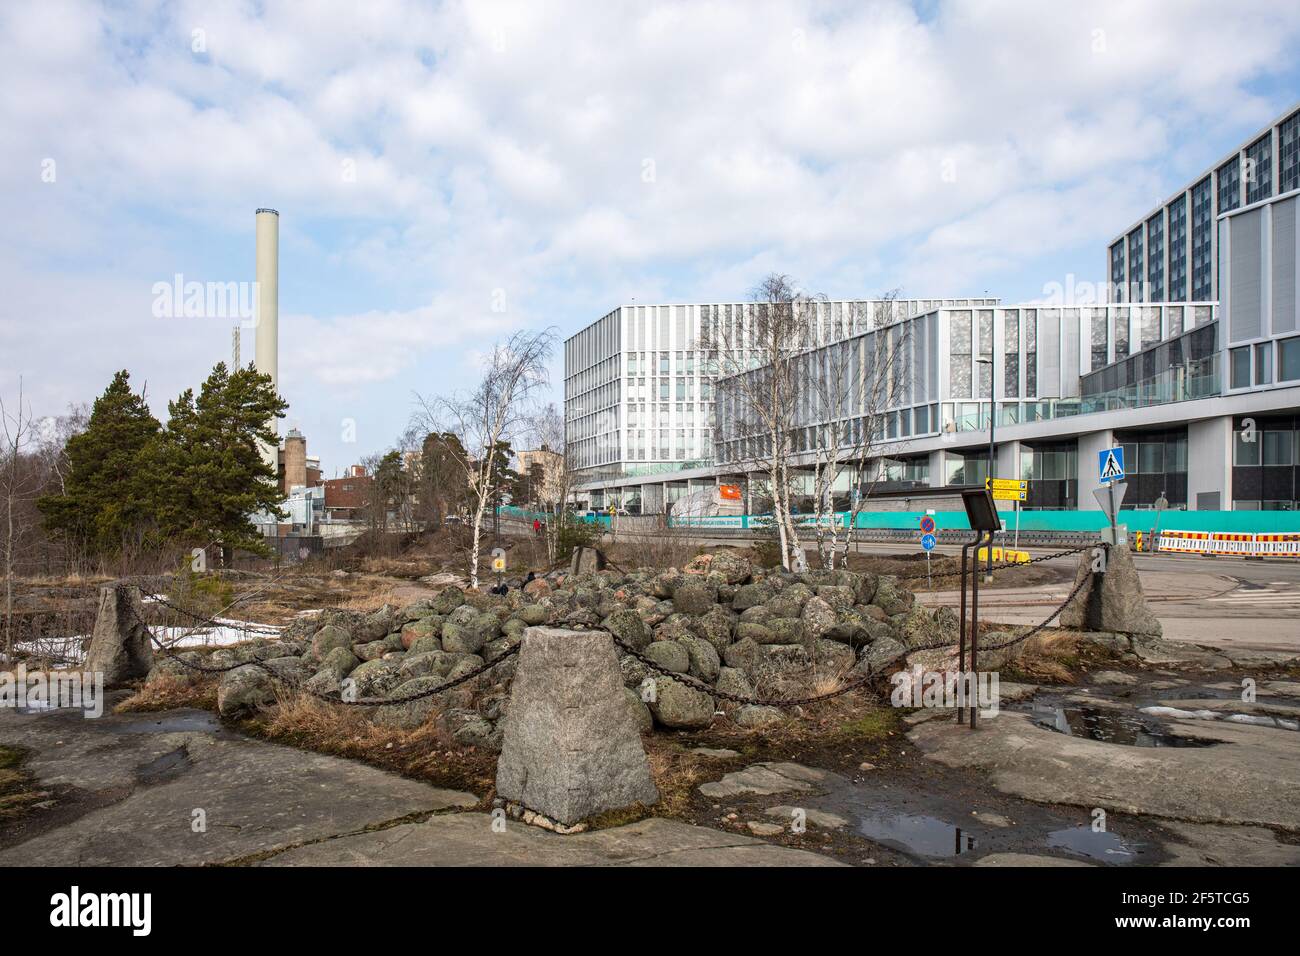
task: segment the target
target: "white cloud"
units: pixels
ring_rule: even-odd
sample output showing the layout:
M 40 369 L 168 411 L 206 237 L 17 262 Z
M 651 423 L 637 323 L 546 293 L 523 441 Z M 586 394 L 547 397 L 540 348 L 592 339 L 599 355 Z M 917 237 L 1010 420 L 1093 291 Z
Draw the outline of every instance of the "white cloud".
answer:
M 780 269 L 832 294 L 870 294 L 902 284 L 910 294 L 955 294 L 997 287 L 1058 250 L 1095 246 L 1080 271 L 1101 262 L 1101 242 L 1209 161 L 1201 142 L 1265 123 L 1279 104 L 1252 87 L 1261 76 L 1293 69 L 1300 7 L 1173 3 L 941 3 L 923 20 L 908 3 L 767 2 L 622 4 L 327 2 L 91 4 L 65 0 L 0 8 L 0 217 L 12 225 L 0 238 L 10 292 L 0 320 L 7 355 L 0 386 L 25 369 L 55 398 L 85 398 L 100 387 L 87 373 L 165 353 L 178 378 L 198 379 L 224 338 L 215 331 L 141 341 L 133 304 L 139 289 L 178 270 L 218 280 L 250 278 L 252 207 L 273 204 L 282 210 L 282 289 L 285 377 L 314 401 L 401 406 L 415 379 L 426 389 L 463 373 L 462 344 L 518 324 L 558 324 L 567 334 L 626 299 L 744 295 L 764 269 Z M 27 332 L 18 305 L 37 308 L 48 328 Z M 58 184 L 41 183 L 40 162 L 57 159 Z M 511 304 L 505 313 L 489 311 L 497 289 Z M 207 49 L 191 52 L 196 29 Z

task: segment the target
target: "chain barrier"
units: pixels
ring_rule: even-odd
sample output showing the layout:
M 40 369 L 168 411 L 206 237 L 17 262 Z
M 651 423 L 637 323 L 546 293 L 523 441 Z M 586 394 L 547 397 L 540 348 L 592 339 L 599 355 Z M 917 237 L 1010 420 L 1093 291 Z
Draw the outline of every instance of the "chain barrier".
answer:
M 283 676 L 267 665 L 265 657 L 219 666 L 207 666 L 183 659 L 157 637 L 148 625 L 132 610 L 136 623 L 143 628 L 156 648 L 167 658 L 193 671 L 210 674 L 229 672 L 243 666 L 256 666 L 286 686 L 330 703 L 369 707 L 405 704 L 444 692 L 480 676 L 519 651 L 520 645 L 518 641 L 505 649 L 502 653 L 461 675 L 429 688 L 399 697 L 372 697 L 347 700 L 341 696 L 313 690 L 300 683 Z
M 358 706 L 385 706 L 409 703 L 442 693 L 481 675 L 520 651 L 521 642 L 515 642 L 498 655 L 461 675 L 429 688 L 396 698 L 361 698 L 353 700 L 312 690 L 279 674 L 259 658 L 224 666 L 208 667 L 183 660 L 155 636 L 150 628 L 133 610 L 136 621 L 165 656 L 192 670 L 205 673 L 224 673 L 246 665 L 257 666 L 281 683 L 330 703 Z M 860 677 L 830 692 L 801 698 L 765 698 L 722 691 L 690 675 L 671 671 L 649 658 L 617 635 L 611 634 L 612 641 L 627 654 L 655 672 L 717 698 L 741 705 L 771 706 L 785 708 L 812 704 L 840 697 L 866 685 L 877 676 L 878 668 L 868 664 Z M 984 652 L 1004 649 L 1023 642 L 1045 629 L 1074 599 L 1092 578 L 1085 573 L 1050 615 L 1024 633 L 1001 643 L 980 648 Z M 1110 544 L 1103 542 L 1043 556 L 1033 561 L 1051 560 L 1099 547 L 1109 550 Z M 953 641 L 945 640 L 907 647 L 906 654 L 952 647 Z M 1013 564 L 1002 567 L 1023 567 Z
M 655 672 L 714 696 L 737 704 L 784 707 L 800 706 L 836 698 L 866 685 L 877 675 L 877 668 L 869 666 L 862 676 L 836 690 L 825 694 L 795 699 L 771 699 L 741 695 L 720 691 L 689 675 L 671 671 L 658 664 L 615 635 L 611 635 L 616 645 Z M 1074 599 L 1091 579 L 1091 575 L 1084 575 L 1049 616 L 1023 634 L 999 644 L 979 647 L 980 651 L 994 651 L 1019 644 L 1045 629 Z M 908 647 L 905 654 L 954 647 L 956 642 L 947 639 Z M 1071 550 L 1064 554 L 1071 554 L 1097 547 L 1109 548 L 1108 544 L 1102 543 Z M 1058 554 L 1047 557 L 1059 557 L 1064 555 Z

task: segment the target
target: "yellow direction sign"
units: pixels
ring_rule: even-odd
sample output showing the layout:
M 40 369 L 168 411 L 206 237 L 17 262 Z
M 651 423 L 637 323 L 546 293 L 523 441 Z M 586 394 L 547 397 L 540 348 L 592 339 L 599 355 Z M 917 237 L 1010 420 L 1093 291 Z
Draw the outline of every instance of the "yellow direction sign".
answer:
M 996 492 L 1001 491 L 1014 491 L 1027 492 L 1027 480 L 1003 479 L 986 479 L 985 485 L 986 489 Z
M 1023 490 L 993 490 L 992 497 L 996 500 L 1023 501 L 1027 501 L 1027 491 Z

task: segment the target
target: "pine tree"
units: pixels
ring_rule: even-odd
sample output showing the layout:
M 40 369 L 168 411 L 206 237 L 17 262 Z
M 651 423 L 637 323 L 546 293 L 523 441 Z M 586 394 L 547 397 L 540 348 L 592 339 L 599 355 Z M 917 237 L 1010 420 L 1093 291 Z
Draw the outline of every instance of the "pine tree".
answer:
M 267 554 L 267 546 L 250 517 L 261 510 L 282 518 L 276 471 L 262 456 L 263 446 L 279 446 L 273 420 L 282 416 L 287 405 L 277 394 L 269 376 L 258 372 L 253 365 L 230 373 L 224 363 L 218 363 L 202 386 L 196 399 L 190 389 L 169 405 L 170 417 L 166 435 L 167 482 L 163 516 L 166 528 L 177 537 L 200 547 L 218 543 L 228 552 L 236 548 Z
M 95 403 L 84 431 L 69 439 L 66 449 L 68 475 L 63 493 L 41 497 L 37 504 L 47 531 L 90 556 L 101 558 L 119 557 L 126 558 L 157 543 L 157 512 L 161 425 L 150 411 L 142 395 L 136 395 L 130 388 L 128 371 L 122 369 Z

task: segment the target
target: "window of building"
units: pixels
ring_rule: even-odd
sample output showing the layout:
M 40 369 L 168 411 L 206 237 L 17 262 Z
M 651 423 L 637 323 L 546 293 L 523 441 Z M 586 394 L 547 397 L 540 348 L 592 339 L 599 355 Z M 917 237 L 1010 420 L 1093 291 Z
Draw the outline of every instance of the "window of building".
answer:
M 1213 224 L 1211 179 L 1207 177 L 1192 188 L 1192 300 L 1197 301 L 1209 301 L 1213 299 L 1212 288 L 1212 279 L 1214 263 L 1211 255 Z
M 1251 386 L 1251 348 L 1246 346 L 1230 350 L 1230 388 L 1245 388 Z
M 1145 292 L 1143 285 L 1143 264 L 1145 260 L 1143 253 L 1143 229 L 1139 226 L 1130 233 L 1128 239 L 1128 253 L 1129 273 L 1127 279 L 1129 286 L 1129 293 L 1126 297 L 1126 301 L 1146 301 Z
M 949 342 L 950 394 L 956 398 L 972 398 L 972 380 L 971 369 L 972 347 L 972 313 L 968 311 L 953 311 L 949 318 Z
M 1260 465 L 1260 444 L 1258 431 L 1250 433 L 1250 440 L 1247 440 L 1247 433 L 1239 430 L 1234 432 L 1233 451 L 1233 464 L 1239 466 Z
M 1239 157 L 1235 156 L 1218 169 L 1218 209 L 1219 215 L 1235 209 L 1240 205 L 1240 170 Z
M 1254 384 L 1259 385 L 1272 384 L 1272 345 L 1269 341 L 1255 345 L 1255 371 Z
M 1279 342 L 1279 377 L 1281 381 L 1293 381 L 1300 380 L 1300 338 L 1291 338 Z
M 1262 454 L 1262 464 L 1267 465 L 1289 466 L 1293 464 L 1293 457 L 1294 433 L 1290 431 L 1263 431 L 1262 436 L 1261 448 Z
M 1271 132 L 1262 137 L 1246 149 L 1246 159 L 1243 171 L 1247 194 L 1246 199 L 1248 205 L 1271 196 Z
M 1279 192 L 1286 192 L 1300 188 L 1300 112 L 1281 123 L 1279 129 Z

